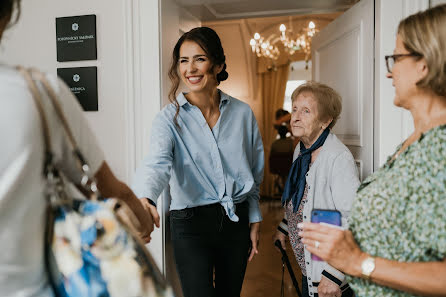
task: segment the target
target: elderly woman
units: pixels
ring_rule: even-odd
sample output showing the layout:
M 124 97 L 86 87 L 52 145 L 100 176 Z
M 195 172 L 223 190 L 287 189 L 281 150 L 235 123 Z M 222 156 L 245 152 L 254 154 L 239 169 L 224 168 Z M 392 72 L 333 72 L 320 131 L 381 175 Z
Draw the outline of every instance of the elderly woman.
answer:
M 410 110 L 413 117 L 415 130 L 396 150 L 396 151 L 380 169 L 366 179 L 358 190 L 350 221 L 350 231 L 343 231 L 308 223 L 302 224 L 303 229 L 301 233 L 308 250 L 325 260 L 333 266 L 349 275 L 348 279 L 357 296 L 446 296 L 446 50 L 446 5 L 441 5 L 410 16 L 402 21 L 399 25 L 394 54 L 386 57 L 388 72 L 387 78 L 392 78 L 395 91 L 394 105 Z
M 309 82 L 298 87 L 292 94 L 292 105 L 291 128 L 293 135 L 300 139 L 300 144 L 296 147 L 293 164 L 289 174 L 282 198 L 282 202 L 285 208 L 285 216 L 274 237 L 274 241 L 279 239 L 284 249 L 286 236 L 289 236 L 291 245 L 303 275 L 302 282 L 304 296 L 311 296 L 318 295 L 323 297 L 342 296 L 351 296 L 352 292 L 345 280 L 343 274 L 323 261 L 313 260 L 310 253 L 305 248 L 298 234 L 298 223 L 310 221 L 312 208 L 338 210 L 342 215 L 342 225 L 346 227 L 352 203 L 359 183 L 357 169 L 353 157 L 348 149 L 330 130 L 335 124 L 341 112 L 341 98 L 338 93 L 328 86 L 314 82 Z

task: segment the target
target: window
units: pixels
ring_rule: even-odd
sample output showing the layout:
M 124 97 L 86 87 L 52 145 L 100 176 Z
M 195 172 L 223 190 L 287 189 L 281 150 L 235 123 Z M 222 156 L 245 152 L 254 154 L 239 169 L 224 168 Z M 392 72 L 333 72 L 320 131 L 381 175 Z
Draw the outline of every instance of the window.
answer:
M 289 111 L 291 114 L 292 108 L 291 96 L 293 92 L 297 87 L 306 82 L 306 80 L 290 80 L 288 81 L 287 81 L 285 93 L 285 98 L 284 102 L 283 109 Z

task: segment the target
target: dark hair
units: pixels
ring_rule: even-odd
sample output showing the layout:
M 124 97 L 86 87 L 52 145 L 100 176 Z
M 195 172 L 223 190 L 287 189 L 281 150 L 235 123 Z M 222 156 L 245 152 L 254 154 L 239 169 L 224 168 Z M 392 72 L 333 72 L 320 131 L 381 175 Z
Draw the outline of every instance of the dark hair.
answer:
M 278 109 L 277 111 L 276 109 L 275 115 L 275 119 L 277 120 L 281 118 L 283 116 L 288 114 L 290 113 L 286 110 L 282 109 Z
M 288 126 L 282 125 L 280 125 L 277 130 L 278 130 L 278 134 L 279 134 L 281 139 L 286 138 L 286 135 L 289 131 L 287 127 Z
M 207 27 L 197 27 L 183 34 L 177 42 L 173 51 L 171 64 L 168 75 L 172 83 L 172 85 L 168 96 L 170 101 L 176 105 L 176 113 L 174 119 L 175 124 L 179 127 L 177 120 L 180 108 L 176 98 L 176 94 L 179 86 L 180 80 L 177 69 L 180 56 L 180 49 L 182 44 L 186 41 L 192 41 L 198 44 L 204 51 L 212 64 L 211 72 L 215 66 L 223 65 L 223 69 L 217 74 L 216 79 L 218 84 L 228 78 L 228 74 L 226 70 L 226 67 L 224 51 L 222 47 L 220 39 L 216 32 L 212 29 Z
M 12 22 L 13 23 L 17 22 L 19 18 L 20 14 L 20 4 L 21 0 L 1 0 L 0 3 L 0 21 L 2 21 L 9 20 L 12 16 L 15 9 L 16 13 L 15 18 Z

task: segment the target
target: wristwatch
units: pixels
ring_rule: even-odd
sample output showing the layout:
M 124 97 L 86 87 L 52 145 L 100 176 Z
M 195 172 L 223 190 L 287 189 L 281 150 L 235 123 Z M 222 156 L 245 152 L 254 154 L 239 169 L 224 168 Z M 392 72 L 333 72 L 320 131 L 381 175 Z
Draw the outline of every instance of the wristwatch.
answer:
M 369 256 L 362 262 L 361 267 L 362 271 L 362 275 L 365 279 L 369 279 L 371 274 L 375 269 L 375 258 Z

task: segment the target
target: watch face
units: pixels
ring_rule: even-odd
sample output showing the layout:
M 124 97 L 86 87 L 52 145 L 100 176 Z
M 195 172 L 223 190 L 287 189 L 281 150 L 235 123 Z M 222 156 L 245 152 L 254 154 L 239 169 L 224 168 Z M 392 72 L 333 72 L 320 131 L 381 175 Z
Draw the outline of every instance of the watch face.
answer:
M 373 258 L 369 258 L 365 260 L 364 260 L 361 266 L 362 266 L 362 270 L 363 274 L 369 276 L 373 271 L 375 267 L 374 259 Z

